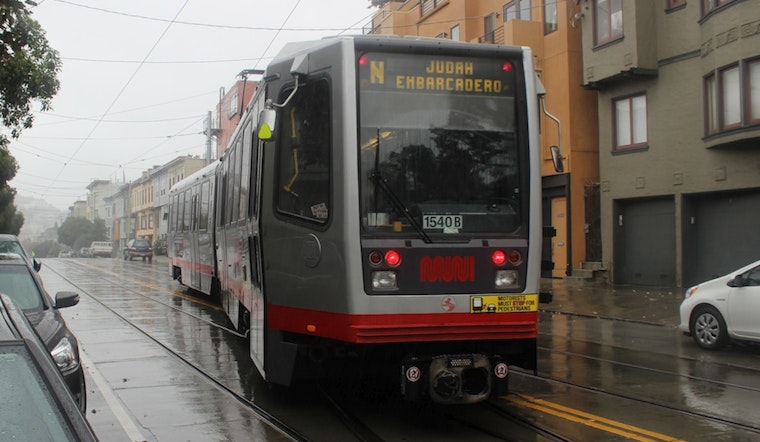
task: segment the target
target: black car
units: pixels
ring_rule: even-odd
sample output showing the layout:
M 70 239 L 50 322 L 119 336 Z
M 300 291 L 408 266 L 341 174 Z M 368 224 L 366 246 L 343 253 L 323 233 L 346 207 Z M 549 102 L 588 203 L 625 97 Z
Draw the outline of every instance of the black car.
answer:
M 150 242 L 146 239 L 133 239 L 128 241 L 127 245 L 124 250 L 124 260 L 128 259 L 131 261 L 134 257 L 142 258 L 143 261 L 147 260 L 152 262 L 153 254 L 153 249 Z
M 20 255 L 29 261 L 30 261 L 35 270 L 39 271 L 41 267 L 41 264 L 32 254 L 28 253 L 16 235 L 8 234 L 0 234 L 0 253 L 15 253 Z
M 76 305 L 79 301 L 79 295 L 74 292 L 61 291 L 56 294 L 54 302 L 46 291 L 40 277 L 27 261 L 16 254 L 0 253 L 0 292 L 11 298 L 24 313 L 51 354 L 80 408 L 84 412 L 86 405 L 86 393 L 84 373 L 80 359 L 78 342 L 75 336 L 68 328 L 58 309 Z
M 0 395 L 4 404 L 0 407 L 0 434 L 4 440 L 16 440 L 97 441 L 96 436 L 84 417 L 44 344 L 24 314 L 19 310 L 10 297 L 0 294 Z

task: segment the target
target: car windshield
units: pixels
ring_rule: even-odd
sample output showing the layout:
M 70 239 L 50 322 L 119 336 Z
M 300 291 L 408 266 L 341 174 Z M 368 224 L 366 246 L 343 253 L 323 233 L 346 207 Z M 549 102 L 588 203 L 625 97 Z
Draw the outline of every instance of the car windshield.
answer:
M 24 250 L 18 242 L 10 241 L 0 241 L 0 253 L 12 253 L 17 254 L 21 256 L 27 256 Z
M 521 225 L 521 207 L 520 144 L 516 128 L 514 72 L 503 61 L 449 57 L 439 62 L 437 57 L 400 54 L 370 54 L 360 57 L 360 191 L 363 225 L 367 232 L 389 234 L 417 233 L 426 239 L 489 233 L 515 233 Z
M 5 440 L 76 440 L 67 420 L 57 407 L 56 402 L 45 381 L 37 370 L 29 352 L 22 345 L 0 344 L 0 395 L 3 399 L 0 403 L 0 432 Z
M 42 298 L 33 277 L 26 266 L 16 265 L 5 265 L 0 267 L 0 291 L 12 298 L 21 309 L 25 311 L 33 310 L 42 308 Z

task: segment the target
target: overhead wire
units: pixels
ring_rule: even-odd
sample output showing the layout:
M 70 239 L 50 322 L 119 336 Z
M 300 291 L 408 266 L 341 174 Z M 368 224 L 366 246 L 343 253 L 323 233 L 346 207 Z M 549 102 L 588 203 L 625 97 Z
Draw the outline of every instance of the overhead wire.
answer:
M 144 64 L 141 63 L 127 80 L 125 84 L 99 119 L 90 131 L 86 138 L 74 152 L 69 159 L 69 161 L 75 157 L 84 146 L 85 144 L 99 126 L 101 122 L 120 98 L 132 82 Z M 173 24 L 170 22 L 155 42 L 143 59 L 143 61 L 147 60 Z M 66 166 L 65 163 L 64 165 L 52 181 L 47 190 L 54 185 L 62 173 Z M 174 16 L 175 20 L 190 1 L 186 0 Z
M 162 141 L 144 151 L 137 156 L 119 165 L 115 173 L 120 169 L 133 168 L 129 166 L 172 154 L 163 153 L 150 157 L 145 156 L 164 145 L 169 139 L 184 136 L 196 136 L 202 132 L 182 133 L 188 128 L 200 122 L 203 117 L 198 117 L 189 125 L 172 134 L 163 137 L 115 138 L 94 138 L 93 135 L 98 127 L 104 124 L 120 123 L 125 124 L 135 123 L 139 121 L 111 120 L 105 117 L 142 109 L 143 108 L 112 112 L 114 106 L 130 85 L 143 66 L 150 64 L 190 64 L 253 61 L 257 64 L 273 57 L 266 55 L 283 31 L 337 31 L 341 34 L 352 30 L 363 21 L 372 16 L 373 12 L 348 27 L 332 28 L 297 28 L 285 26 L 301 4 L 301 0 L 297 1 L 279 27 L 233 26 L 186 22 L 177 19 L 188 3 L 184 3 L 171 20 L 122 13 L 102 8 L 88 6 L 65 0 L 53 0 L 51 1 L 78 7 L 90 9 L 102 12 L 167 23 L 166 27 L 142 60 L 100 60 L 81 58 L 61 58 L 66 60 L 82 62 L 137 63 L 137 67 L 107 108 L 101 115 L 85 117 L 75 117 L 45 113 L 51 116 L 66 119 L 65 121 L 40 124 L 39 126 L 67 123 L 74 121 L 95 121 L 94 126 L 84 138 L 72 138 L 54 137 L 58 140 L 82 140 L 77 149 L 69 156 L 52 155 L 42 149 L 27 145 L 33 151 L 16 148 L 28 155 L 61 164 L 60 169 L 41 194 L 48 194 L 56 183 L 63 182 L 60 178 L 65 168 L 79 164 L 87 164 L 101 166 L 113 166 L 113 163 L 105 165 L 99 163 L 76 160 L 78 154 L 89 141 L 140 139 L 161 139 Z M 204 26 L 214 28 L 268 31 L 275 31 L 261 57 L 227 60 L 180 60 L 172 61 L 162 60 L 152 61 L 148 59 L 169 30 L 174 25 Z M 197 145 L 187 149 L 177 149 L 174 153 L 188 151 L 197 147 Z M 172 119 L 175 120 L 190 119 L 194 117 Z M 24 136 L 33 140 L 35 137 Z M 39 140 L 45 137 L 36 137 Z

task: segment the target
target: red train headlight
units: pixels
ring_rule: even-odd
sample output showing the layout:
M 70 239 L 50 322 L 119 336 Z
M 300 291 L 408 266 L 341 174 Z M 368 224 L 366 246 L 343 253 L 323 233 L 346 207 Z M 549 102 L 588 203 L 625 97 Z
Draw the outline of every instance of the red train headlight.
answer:
M 401 256 L 397 251 L 393 250 L 388 250 L 390 251 L 387 251 L 384 258 L 385 258 L 385 262 L 391 267 L 397 267 L 400 265 L 401 261 Z
M 493 252 L 492 257 L 492 261 L 495 265 L 499 266 L 503 265 L 506 261 L 506 255 L 502 250 L 498 250 Z

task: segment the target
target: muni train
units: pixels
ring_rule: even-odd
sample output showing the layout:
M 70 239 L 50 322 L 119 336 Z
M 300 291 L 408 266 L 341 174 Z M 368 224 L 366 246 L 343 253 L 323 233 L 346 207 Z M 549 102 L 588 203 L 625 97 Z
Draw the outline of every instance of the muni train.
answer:
M 252 362 L 266 381 L 283 387 L 304 379 L 340 378 L 358 374 L 399 378 L 402 396 L 410 400 L 425 398 L 444 404 L 471 403 L 507 393 L 510 365 L 536 371 L 539 291 L 542 240 L 540 154 L 538 124 L 540 87 L 530 48 L 474 44 L 438 39 L 365 35 L 332 37 L 316 41 L 287 44 L 268 66 L 222 158 L 173 186 L 170 193 L 168 245 L 170 272 L 180 283 L 218 299 L 235 328 L 248 337 Z

